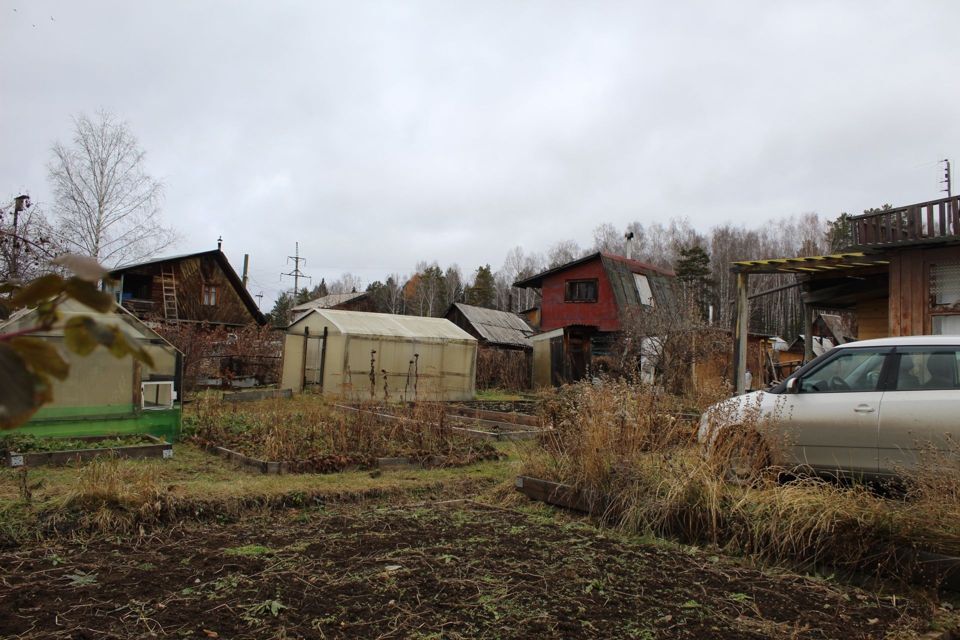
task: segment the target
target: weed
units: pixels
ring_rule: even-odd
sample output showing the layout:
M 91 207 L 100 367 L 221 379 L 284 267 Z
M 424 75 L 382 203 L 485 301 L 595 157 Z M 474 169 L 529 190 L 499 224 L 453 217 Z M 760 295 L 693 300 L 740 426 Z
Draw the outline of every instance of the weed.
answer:
M 224 550 L 224 554 L 232 556 L 239 556 L 254 557 L 264 555 L 269 555 L 274 553 L 273 549 L 260 545 L 245 545 L 237 547 L 229 548 Z

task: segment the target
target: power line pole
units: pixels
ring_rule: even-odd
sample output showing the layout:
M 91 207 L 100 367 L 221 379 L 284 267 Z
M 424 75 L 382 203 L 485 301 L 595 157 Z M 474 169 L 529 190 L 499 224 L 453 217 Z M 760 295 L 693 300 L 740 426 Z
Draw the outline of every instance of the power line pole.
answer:
M 300 257 L 299 254 L 299 245 L 298 241 L 295 245 L 295 256 L 288 256 L 288 262 L 292 260 L 294 264 L 294 267 L 290 273 L 281 273 L 281 276 L 289 276 L 294 278 L 294 300 L 299 292 L 299 279 L 304 278 L 310 280 L 313 278 L 303 273 L 300 269 L 300 262 L 306 264 L 306 258 Z
M 946 185 L 947 188 L 940 190 L 946 192 L 948 198 L 952 197 L 951 172 L 950 159 L 945 159 L 940 162 L 943 162 L 945 166 L 944 173 L 944 179 L 939 182 Z
M 263 296 L 263 292 L 256 294 L 257 301 L 258 309 L 260 309 Z

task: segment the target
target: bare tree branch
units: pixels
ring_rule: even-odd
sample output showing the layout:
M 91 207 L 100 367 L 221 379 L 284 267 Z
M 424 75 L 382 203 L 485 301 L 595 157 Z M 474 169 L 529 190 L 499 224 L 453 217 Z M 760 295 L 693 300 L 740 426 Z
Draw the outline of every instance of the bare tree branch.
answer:
M 49 174 L 54 194 L 54 212 L 57 218 L 57 230 L 63 244 L 73 252 L 91 256 L 105 264 L 113 266 L 150 257 L 174 244 L 178 238 L 174 229 L 163 225 L 160 219 L 160 205 L 163 195 L 163 185 L 146 173 L 144 166 L 145 155 L 125 122 L 118 121 L 112 114 L 100 111 L 94 120 L 84 115 L 75 118 L 73 143 L 70 147 L 57 143 L 53 146 Z

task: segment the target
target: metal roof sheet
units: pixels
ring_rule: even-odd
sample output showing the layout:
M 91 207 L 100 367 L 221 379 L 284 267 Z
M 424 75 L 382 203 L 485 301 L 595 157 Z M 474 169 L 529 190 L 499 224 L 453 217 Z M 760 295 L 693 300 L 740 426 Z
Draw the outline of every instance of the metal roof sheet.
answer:
M 445 318 L 424 317 L 329 309 L 313 309 L 299 318 L 288 327 L 288 332 L 296 331 L 295 327 L 318 317 L 334 326 L 341 334 L 351 335 L 397 337 L 416 339 L 441 339 L 476 342 L 475 338 L 459 327 Z
M 352 293 L 331 294 L 319 297 L 293 307 L 290 309 L 295 312 L 306 311 L 317 308 L 321 309 L 326 308 L 331 308 L 357 298 L 367 295 L 367 292 L 350 292 Z
M 532 347 L 529 337 L 535 332 L 525 321 L 514 313 L 459 303 L 455 303 L 454 307 L 459 310 L 475 329 L 488 343 L 525 347 Z

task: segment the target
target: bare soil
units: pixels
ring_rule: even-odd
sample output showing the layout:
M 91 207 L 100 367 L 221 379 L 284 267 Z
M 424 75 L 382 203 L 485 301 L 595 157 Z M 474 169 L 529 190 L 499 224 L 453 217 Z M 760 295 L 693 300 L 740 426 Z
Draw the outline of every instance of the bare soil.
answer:
M 794 575 L 763 573 L 702 552 L 650 544 L 574 520 L 484 506 L 468 500 L 405 506 L 343 505 L 267 513 L 230 523 L 188 522 L 137 540 L 118 537 L 45 543 L 0 553 L 0 636 L 28 638 L 128 638 L 151 637 L 250 638 L 877 638 L 924 629 L 928 610 L 920 603 Z

